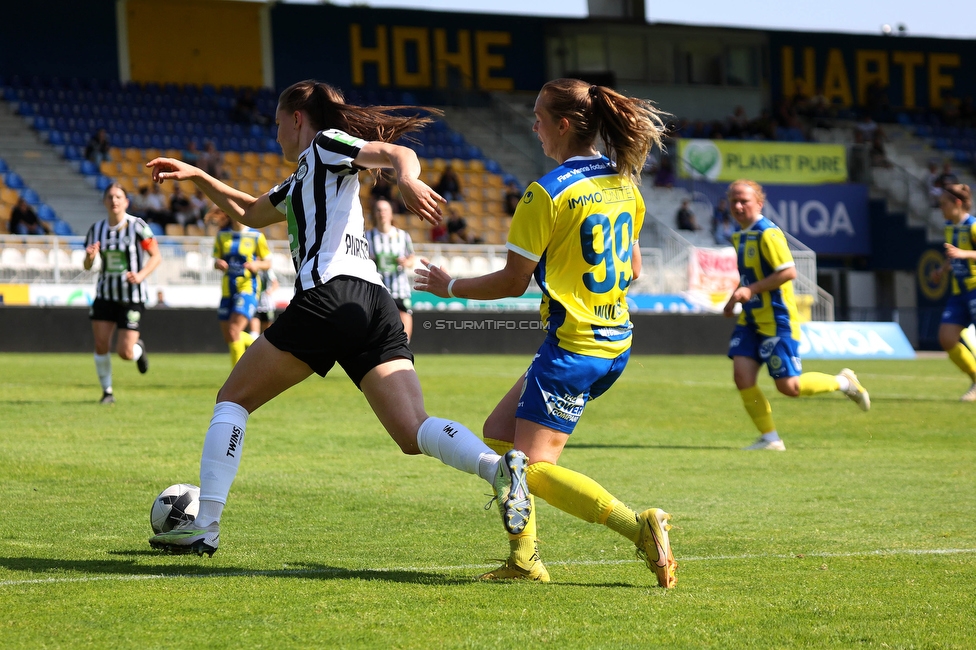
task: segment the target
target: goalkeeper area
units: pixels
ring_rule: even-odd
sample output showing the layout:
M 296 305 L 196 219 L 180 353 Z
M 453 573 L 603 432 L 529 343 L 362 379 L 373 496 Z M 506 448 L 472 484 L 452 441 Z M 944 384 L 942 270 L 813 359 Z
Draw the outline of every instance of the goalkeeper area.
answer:
M 507 539 L 483 482 L 424 457 L 404 457 L 382 429 L 360 392 L 338 370 L 324 380 L 314 376 L 254 413 L 248 422 L 246 452 L 222 519 L 220 551 L 212 558 L 161 555 L 149 548 L 151 503 L 161 489 L 178 482 L 198 484 L 199 459 L 216 392 L 228 373 L 226 354 L 154 355 L 152 375 L 122 365 L 114 372 L 118 403 L 99 407 L 90 354 L 1 354 L 0 647 L 9 648 L 66 647 L 165 648 L 184 646 L 275 648 L 344 647 L 380 648 L 617 647 L 976 647 L 972 618 L 976 602 L 976 444 L 971 405 L 957 401 L 967 382 L 945 358 L 851 363 L 872 396 L 873 409 L 861 414 L 839 393 L 799 401 L 780 396 L 765 375 L 760 380 L 789 446 L 786 452 L 741 452 L 755 437 L 724 356 L 634 356 L 615 388 L 588 406 L 559 463 L 592 476 L 633 509 L 663 508 L 673 514 L 671 540 L 679 564 L 677 588 L 661 590 L 627 541 L 602 526 L 587 524 L 537 499 L 540 550 L 552 583 L 479 583 L 474 578 L 508 555 Z M 416 363 L 430 413 L 459 420 L 476 432 L 531 359 L 528 355 L 420 356 Z M 836 373 L 838 362 L 810 360 L 804 369 Z

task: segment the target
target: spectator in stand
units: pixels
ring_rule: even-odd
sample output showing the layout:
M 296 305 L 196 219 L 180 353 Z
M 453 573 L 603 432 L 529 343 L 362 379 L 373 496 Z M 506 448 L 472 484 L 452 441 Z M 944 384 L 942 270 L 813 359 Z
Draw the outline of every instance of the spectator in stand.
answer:
M 224 172 L 222 156 L 216 147 L 213 141 L 207 140 L 204 146 L 204 150 L 199 159 L 200 168 L 213 177 L 220 179 L 227 178 Z
M 157 290 L 156 302 L 153 308 L 169 308 L 169 305 L 165 302 L 164 293 L 162 289 Z
M 169 201 L 169 210 L 172 216 L 173 221 L 182 227 L 185 235 L 186 233 L 186 228 L 189 223 L 196 223 L 196 218 L 194 217 L 189 198 L 184 194 L 179 184 L 174 184 L 174 189 Z
M 654 179 L 654 186 L 661 187 L 673 188 L 676 182 L 676 178 L 672 160 L 670 156 L 665 155 L 661 157 L 660 164 Z
M 459 214 L 457 209 L 452 205 L 448 205 L 449 217 L 446 224 L 449 243 L 460 244 L 466 244 L 479 243 L 478 239 L 474 234 L 469 231 L 467 223 L 463 216 Z
M 243 88 L 239 96 L 236 98 L 232 112 L 232 118 L 237 122 L 244 124 L 257 124 L 264 125 L 269 122 L 267 116 L 262 115 L 258 109 L 256 101 L 250 88 Z
M 749 124 L 749 120 L 743 106 L 740 105 L 735 107 L 733 114 L 728 117 L 726 121 L 726 129 L 729 138 L 738 139 L 742 138 L 746 134 Z
M 19 197 L 17 202 L 11 211 L 8 227 L 9 234 L 26 235 L 41 235 L 50 234 L 50 228 L 39 219 L 37 213 L 27 202 L 23 197 Z
M 97 131 L 90 139 L 87 144 L 84 153 L 85 158 L 96 165 L 100 165 L 101 162 L 109 160 L 110 143 L 105 129 L 103 128 Z
M 731 237 L 734 230 L 734 226 L 727 199 L 722 197 L 714 210 L 712 225 L 712 233 L 716 244 L 720 246 L 726 246 L 731 245 Z
M 199 225 L 203 225 L 210 206 L 209 201 L 203 191 L 197 188 L 193 196 L 189 197 L 192 219 Z
M 926 183 L 930 200 L 931 207 L 940 207 L 940 198 L 942 193 L 942 189 L 938 182 L 940 174 L 937 161 L 931 160 L 928 164 L 928 173 L 926 179 Z
M 884 133 L 879 129 L 874 133 L 869 152 L 871 166 L 887 168 L 891 167 L 891 162 L 887 159 L 884 142 Z
M 187 149 L 182 152 L 182 160 L 187 163 L 192 165 L 196 165 L 200 164 L 200 158 L 202 154 L 199 150 L 196 140 L 190 140 L 187 146 Z
M 957 176 L 952 170 L 951 166 L 951 162 L 947 160 L 943 162 L 942 172 L 938 176 L 935 181 L 935 185 L 941 189 L 943 189 L 950 185 L 954 185 L 959 183 Z
M 148 186 L 141 186 L 138 190 L 132 197 L 130 201 L 129 213 L 132 215 L 148 221 L 147 213 L 148 211 L 148 200 L 149 190 Z
M 516 180 L 512 177 L 509 181 L 506 187 L 506 191 L 504 197 L 504 202 L 506 213 L 510 216 L 514 214 L 522 198 L 522 192 Z
M 145 200 L 146 208 L 146 220 L 165 226 L 167 224 L 173 222 L 172 216 L 168 209 L 166 198 L 161 191 L 158 184 L 152 182 L 148 189 L 148 193 Z
M 676 215 L 677 230 L 694 231 L 698 231 L 702 229 L 698 224 L 695 216 L 690 207 L 690 203 L 688 199 L 684 199 Z
M 430 239 L 432 243 L 449 243 L 449 235 L 445 224 L 442 222 L 433 226 L 430 230 Z
M 435 191 L 448 201 L 458 201 L 463 199 L 462 194 L 461 182 L 457 173 L 449 163 L 443 171 L 439 180 L 434 188 Z
M 880 130 L 879 126 L 872 118 L 870 114 L 864 113 L 857 122 L 854 127 L 855 132 L 860 134 L 863 139 L 863 141 L 868 143 L 873 142 L 875 133 Z

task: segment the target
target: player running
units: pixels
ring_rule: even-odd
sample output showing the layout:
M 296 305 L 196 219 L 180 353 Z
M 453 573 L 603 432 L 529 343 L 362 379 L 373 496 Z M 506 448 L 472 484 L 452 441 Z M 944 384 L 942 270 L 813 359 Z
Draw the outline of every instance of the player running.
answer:
M 99 403 L 107 405 L 115 403 L 112 381 L 111 357 L 109 350 L 113 334 L 118 327 L 117 354 L 124 360 L 134 360 L 140 373 L 146 374 L 149 367 L 146 346 L 139 334 L 140 324 L 148 294 L 143 282 L 161 262 L 162 258 L 155 238 L 147 223 L 140 218 L 127 214 L 129 203 L 126 193 L 118 183 L 112 183 L 102 194 L 108 217 L 93 224 L 86 235 L 84 269 L 91 270 L 97 257 L 101 263 L 94 300 L 89 312 L 95 343 L 94 362 L 103 393 Z
M 220 229 L 216 235 L 213 252 L 214 268 L 225 273 L 222 282 L 222 295 L 218 311 L 218 317 L 222 333 L 229 349 L 232 368 L 236 364 L 254 340 L 248 329 L 257 309 L 260 284 L 259 274 L 271 268 L 270 250 L 264 234 L 232 219 L 219 207 L 213 206 L 206 217 Z
M 574 79 L 560 79 L 546 83 L 536 99 L 534 128 L 545 154 L 560 165 L 526 189 L 512 220 L 507 243 L 508 253 L 505 269 L 477 278 L 453 279 L 439 267 L 417 270 L 416 288 L 447 297 L 489 300 L 524 294 L 533 275 L 544 292 L 540 309 L 548 336 L 526 372 L 502 399 L 484 425 L 485 442 L 499 453 L 513 447 L 526 453 L 531 463 L 527 473 L 530 492 L 582 520 L 607 526 L 636 544 L 637 554 L 656 575 L 660 587 L 674 587 L 677 567 L 669 542 L 670 514 L 654 507 L 637 514 L 588 476 L 556 465 L 588 401 L 606 392 L 623 372 L 630 355 L 631 327 L 625 295 L 630 284 L 642 271 L 637 241 L 646 209 L 637 185 L 651 143 L 660 143 L 663 127 L 659 111 L 647 102 Z M 551 578 L 538 553 L 534 509 L 524 532 L 510 535 L 510 555 L 503 566 L 482 576 L 486 580 L 524 579 L 547 582 Z M 595 145 L 598 134 L 611 158 L 600 154 Z
M 733 317 L 737 303 L 743 305 L 730 341 L 728 356 L 733 360 L 734 380 L 747 411 L 761 435 L 747 450 L 785 450 L 785 446 L 774 425 L 769 404 L 757 383 L 759 369 L 764 363 L 779 392 L 789 397 L 808 396 L 835 391 L 843 392 L 865 412 L 870 408 L 870 396 L 850 369 L 844 369 L 836 376 L 815 372 L 803 372 L 798 352 L 800 335 L 792 282 L 798 274 L 783 231 L 761 213 L 766 198 L 762 187 L 753 181 L 737 180 L 729 185 L 728 194 L 731 212 L 740 229 L 732 235 L 732 245 L 736 248 L 741 284 L 732 294 L 724 308 L 725 317 Z
M 248 416 L 262 405 L 315 372 L 323 377 L 338 363 L 364 395 L 383 426 L 405 454 L 427 454 L 465 472 L 480 476 L 492 485 L 507 529 L 521 532 L 530 513 L 530 501 L 525 482 L 525 456 L 520 451 L 497 455 L 469 430 L 455 421 L 429 416 L 396 305 L 368 256 L 358 174 L 361 169 L 393 168 L 407 208 L 430 223 L 439 223 L 441 197 L 419 179 L 421 165 L 413 150 L 390 143 L 432 121 L 430 117 L 398 113 L 407 107 L 360 107 L 346 104 L 339 90 L 320 82 L 302 81 L 282 91 L 276 112 L 277 136 L 285 160 L 297 164 L 291 176 L 258 198 L 230 187 L 195 167 L 174 159 L 157 158 L 149 162 L 154 181 L 191 180 L 232 218 L 257 229 L 286 219 L 297 276 L 295 297 L 273 324 L 248 349 L 221 388 L 204 444 L 200 473 L 200 506 L 196 522 L 150 538 L 151 546 L 175 553 L 212 553 L 218 549 L 220 516 L 239 466 Z
M 394 226 L 392 205 L 385 199 L 381 198 L 376 201 L 373 209 L 374 215 L 374 228 L 366 232 L 366 238 L 369 244 L 370 256 L 374 261 L 385 285 L 395 300 L 408 340 L 412 337 L 412 312 L 410 280 L 406 271 L 414 266 L 414 253 L 413 244 L 409 233 Z

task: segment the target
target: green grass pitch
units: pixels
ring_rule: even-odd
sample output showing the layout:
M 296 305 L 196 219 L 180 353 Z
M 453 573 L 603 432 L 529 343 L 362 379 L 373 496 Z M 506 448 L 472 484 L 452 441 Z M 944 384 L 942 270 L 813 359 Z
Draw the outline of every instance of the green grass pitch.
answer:
M 554 580 L 551 584 L 481 584 L 472 579 L 508 553 L 497 510 L 484 511 L 489 486 L 426 457 L 404 457 L 379 426 L 360 393 L 341 373 L 306 381 L 250 416 L 242 466 L 223 517 L 221 548 L 213 558 L 163 556 L 149 549 L 149 507 L 160 489 L 177 482 L 198 483 L 198 461 L 216 390 L 229 372 L 227 355 L 154 355 L 148 375 L 114 358 L 116 406 L 102 407 L 91 355 L 0 355 L 0 648 L 330 648 L 668 647 L 683 648 L 974 648 L 976 636 L 976 405 L 957 402 L 969 383 L 946 359 L 851 363 L 872 395 L 873 411 L 864 414 L 840 394 L 793 400 L 776 394 L 768 377 L 762 380 L 787 452 L 740 452 L 756 435 L 731 381 L 731 363 L 723 357 L 634 357 L 616 387 L 589 406 L 561 461 L 595 478 L 633 508 L 662 507 L 673 514 L 672 543 L 679 563 L 678 586 L 667 593 L 634 557 L 633 545 L 602 526 L 587 524 L 539 502 L 541 551 Z M 530 360 L 515 356 L 423 356 L 416 361 L 430 413 L 457 419 L 479 433 L 483 420 Z M 841 363 L 807 361 L 806 369 L 836 373 Z

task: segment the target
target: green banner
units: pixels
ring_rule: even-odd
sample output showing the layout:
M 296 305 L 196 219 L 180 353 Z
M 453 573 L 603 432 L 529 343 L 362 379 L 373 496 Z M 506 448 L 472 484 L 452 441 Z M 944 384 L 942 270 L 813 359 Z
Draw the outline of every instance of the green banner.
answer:
M 457 298 L 442 298 L 430 293 L 422 291 L 412 291 L 412 308 L 417 311 L 539 311 L 542 295 L 541 293 L 527 293 L 520 297 L 486 301 Z
M 848 180 L 846 149 L 844 145 L 804 143 L 679 139 L 677 148 L 679 161 L 678 170 L 679 177 L 724 182 L 746 179 L 761 183 L 794 185 L 809 184 L 842 183 Z

